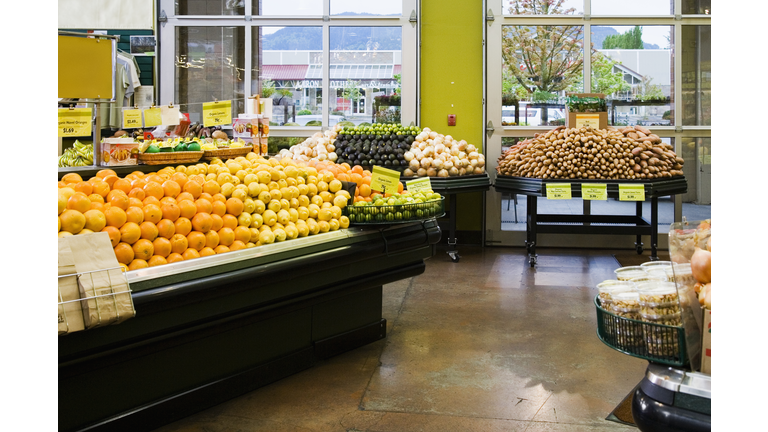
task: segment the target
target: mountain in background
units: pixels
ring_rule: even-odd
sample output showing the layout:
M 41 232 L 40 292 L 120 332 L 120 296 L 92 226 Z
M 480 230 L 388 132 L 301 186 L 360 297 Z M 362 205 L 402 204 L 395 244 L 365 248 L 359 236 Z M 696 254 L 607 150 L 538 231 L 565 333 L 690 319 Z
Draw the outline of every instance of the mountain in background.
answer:
M 400 27 L 331 27 L 330 28 L 330 50 L 402 50 L 402 32 Z M 322 50 L 322 27 L 286 27 L 274 33 L 262 36 L 262 50 Z M 354 14 L 358 15 L 371 15 L 369 14 Z
M 602 26 L 592 26 L 592 41 L 594 48 L 599 50 L 602 49 L 603 42 L 607 36 L 612 35 L 617 35 L 620 33 L 612 27 Z M 657 49 L 661 48 L 656 44 L 653 44 L 645 42 L 643 42 L 644 49 Z

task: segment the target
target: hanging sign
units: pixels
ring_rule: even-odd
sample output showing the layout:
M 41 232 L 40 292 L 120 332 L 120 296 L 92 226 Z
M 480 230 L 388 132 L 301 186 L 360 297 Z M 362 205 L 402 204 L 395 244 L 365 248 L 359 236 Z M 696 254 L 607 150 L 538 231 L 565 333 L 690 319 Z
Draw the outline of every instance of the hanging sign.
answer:
M 581 193 L 582 199 L 587 200 L 607 200 L 607 184 L 582 184 Z
M 162 106 L 161 105 L 160 109 L 162 121 L 161 125 L 178 125 L 180 122 L 180 108 L 172 105 Z
M 400 175 L 399 171 L 392 170 L 377 166 L 374 166 L 372 170 L 371 181 L 371 190 L 380 191 L 385 193 L 397 193 Z
M 429 177 L 423 177 L 406 182 L 406 189 L 411 192 L 415 193 L 416 192 L 423 192 L 427 191 L 432 192 L 431 182 Z
M 63 108 L 58 110 L 58 137 L 67 137 L 88 136 L 92 136 L 91 124 L 92 126 L 92 108 Z
M 584 114 L 580 113 L 576 115 L 576 128 L 586 127 L 585 128 L 589 127 L 595 129 L 599 129 L 599 114 Z
M 203 103 L 203 121 L 204 127 L 216 126 L 230 124 L 232 123 L 231 111 L 232 113 L 231 104 L 231 100 L 221 101 Z
M 645 201 L 644 185 L 640 184 L 619 184 L 619 201 Z
M 142 115 L 141 110 L 137 109 L 123 109 L 123 129 L 129 129 L 138 128 L 142 127 Z
M 161 110 L 158 106 L 153 108 L 146 109 L 143 111 L 144 121 L 144 127 L 153 127 L 157 126 L 162 125 L 162 115 Z
M 571 187 L 570 183 L 546 183 L 546 195 L 547 199 L 572 199 L 571 191 Z

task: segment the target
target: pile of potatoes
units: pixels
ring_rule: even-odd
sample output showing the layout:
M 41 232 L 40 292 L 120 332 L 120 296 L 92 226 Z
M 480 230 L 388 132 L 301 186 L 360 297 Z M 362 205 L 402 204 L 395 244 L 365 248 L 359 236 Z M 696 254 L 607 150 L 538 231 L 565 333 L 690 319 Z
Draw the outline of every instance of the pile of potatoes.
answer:
M 675 154 L 671 145 L 662 142 L 661 138 L 644 127 L 637 126 L 618 129 L 611 127 L 607 129 L 571 128 L 561 126 L 542 134 L 537 134 L 534 138 L 520 142 L 503 153 L 498 160 L 497 173 L 501 175 L 547 179 L 652 179 L 682 176 L 683 159 Z

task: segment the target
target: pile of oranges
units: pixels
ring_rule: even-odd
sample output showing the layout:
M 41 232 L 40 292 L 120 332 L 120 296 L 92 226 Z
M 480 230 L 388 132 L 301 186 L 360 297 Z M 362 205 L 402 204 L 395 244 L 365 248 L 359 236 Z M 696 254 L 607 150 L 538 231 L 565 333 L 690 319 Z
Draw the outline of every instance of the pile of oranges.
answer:
M 336 164 L 332 162 L 310 160 L 307 165 L 315 168 L 319 174 L 329 172 L 339 181 L 351 182 L 356 184 L 355 192 L 353 202 L 364 201 L 371 202 L 375 200 L 377 196 L 389 196 L 392 194 L 385 194 L 371 189 L 372 172 L 364 169 L 359 165 L 350 166 L 348 163 Z M 402 193 L 404 189 L 403 183 L 399 181 L 397 193 Z M 293 163 L 303 163 L 301 162 L 290 162 Z
M 253 152 L 244 157 L 224 161 L 219 160 L 187 166 L 165 167 L 154 173 L 133 172 L 121 178 L 111 169 L 99 170 L 96 175 L 86 180 L 76 173 L 66 174 L 58 183 L 59 237 L 104 232 L 109 235 L 117 260 L 125 270 L 132 270 L 234 251 L 349 227 L 349 219 L 341 211 L 352 197 L 342 186 L 340 177 L 357 182 L 361 200 L 367 189 L 363 171 L 331 164 L 310 165 L 286 159 L 266 159 Z

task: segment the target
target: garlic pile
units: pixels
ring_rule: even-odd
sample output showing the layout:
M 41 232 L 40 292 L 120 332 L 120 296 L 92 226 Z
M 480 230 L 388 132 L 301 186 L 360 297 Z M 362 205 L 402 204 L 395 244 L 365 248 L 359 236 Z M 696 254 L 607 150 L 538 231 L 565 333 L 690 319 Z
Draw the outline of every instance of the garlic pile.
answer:
M 404 154 L 404 159 L 410 164 L 403 172 L 404 177 L 422 176 L 437 177 L 448 177 L 481 174 L 485 173 L 485 158 L 474 145 L 468 143 L 464 140 L 456 141 L 452 136 L 440 134 L 426 127 L 416 136 L 409 151 Z
M 301 143 L 292 146 L 288 149 L 283 149 L 275 156 L 278 160 L 287 157 L 295 161 L 309 161 L 311 158 L 319 161 L 330 161 L 334 162 L 337 158 L 334 144 L 338 131 L 343 128 L 337 124 L 336 126 L 323 132 L 318 132 L 311 136 Z

